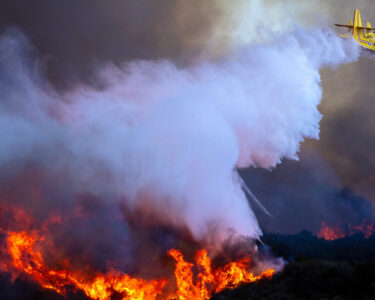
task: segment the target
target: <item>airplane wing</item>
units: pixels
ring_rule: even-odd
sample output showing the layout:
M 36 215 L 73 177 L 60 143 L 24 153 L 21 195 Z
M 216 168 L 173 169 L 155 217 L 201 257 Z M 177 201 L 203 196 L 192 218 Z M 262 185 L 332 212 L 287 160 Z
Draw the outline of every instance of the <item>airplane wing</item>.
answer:
M 375 31 L 375 28 L 363 27 L 356 27 L 359 31 L 360 30 Z M 354 26 L 350 25 L 335 24 L 335 26 L 347 28 L 351 29 L 355 27 Z

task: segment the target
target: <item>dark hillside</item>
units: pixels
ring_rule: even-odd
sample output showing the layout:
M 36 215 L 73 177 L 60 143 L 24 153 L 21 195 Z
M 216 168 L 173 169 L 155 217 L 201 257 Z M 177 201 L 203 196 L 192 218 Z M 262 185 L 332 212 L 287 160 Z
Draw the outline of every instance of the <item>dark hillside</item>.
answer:
M 275 255 L 282 256 L 287 262 L 284 270 L 276 275 L 270 280 L 266 280 L 252 284 L 242 286 L 234 290 L 227 290 L 211 298 L 216 300 L 237 299 L 284 299 L 288 300 L 313 299 L 351 299 L 355 300 L 362 299 L 375 299 L 375 235 L 367 239 L 362 234 L 358 234 L 333 241 L 328 241 L 318 238 L 310 232 L 304 231 L 295 235 L 284 235 L 272 233 L 265 234 L 263 240 L 272 250 Z

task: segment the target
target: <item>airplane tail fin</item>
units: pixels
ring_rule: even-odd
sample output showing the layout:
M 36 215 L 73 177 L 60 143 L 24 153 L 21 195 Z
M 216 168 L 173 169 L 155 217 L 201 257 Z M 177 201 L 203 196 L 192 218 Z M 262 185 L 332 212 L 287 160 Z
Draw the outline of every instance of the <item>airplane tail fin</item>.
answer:
M 360 11 L 359 9 L 355 9 L 354 13 L 354 17 L 353 24 L 354 22 L 354 27 L 363 27 Z
M 354 23 L 353 33 L 353 37 L 356 39 L 361 39 L 361 40 L 365 39 L 366 35 L 372 30 L 371 25 L 369 28 L 368 25 L 370 24 L 368 21 L 367 26 L 368 27 L 364 27 L 362 21 L 361 14 L 359 9 L 356 9 L 354 12 L 354 19 L 353 23 Z
M 367 27 L 364 27 L 362 21 L 361 14 L 359 9 L 356 9 L 355 8 L 353 21 L 349 20 L 349 25 L 335 24 L 336 26 L 341 27 L 347 28 L 349 32 L 353 34 L 354 37 L 360 35 L 362 35 L 364 30 L 366 30 L 366 33 L 368 33 L 372 31 L 375 31 L 375 28 L 372 28 L 370 22 L 367 22 Z

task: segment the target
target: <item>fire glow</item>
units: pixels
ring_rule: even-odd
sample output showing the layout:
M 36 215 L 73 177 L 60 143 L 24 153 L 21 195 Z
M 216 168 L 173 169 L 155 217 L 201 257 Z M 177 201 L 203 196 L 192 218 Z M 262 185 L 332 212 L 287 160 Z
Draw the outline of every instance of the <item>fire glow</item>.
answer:
M 21 277 L 32 281 L 46 289 L 68 297 L 70 290 L 82 292 L 90 299 L 207 299 L 214 293 L 272 276 L 274 269 L 254 271 L 258 264 L 256 247 L 245 249 L 253 255 L 218 266 L 212 262 L 207 249 L 222 246 L 231 234 L 257 241 L 261 235 L 261 229 L 244 191 L 245 185 L 237 171 L 249 167 L 273 168 L 285 158 L 296 159 L 301 143 L 305 138 L 318 139 L 321 115 L 318 110 L 322 92 L 319 69 L 326 65 L 334 66 L 357 59 L 358 51 L 332 34 L 315 30 L 299 33 L 274 45 L 252 45 L 230 52 L 221 59 L 209 59 L 182 69 L 170 61 L 132 61 L 121 67 L 110 66 L 97 71 L 106 88 L 78 86 L 63 95 L 54 89 L 25 54 L 30 48 L 24 36 L 10 33 L 0 37 L 0 64 L 4 70 L 1 81 L 7 88 L 0 91 L 3 100 L 0 121 L 4 133 L 1 148 L 2 183 L 0 187 L 0 231 L 3 242 L 1 247 L 0 270 L 11 274 L 13 279 Z M 176 267 L 160 271 L 144 259 L 151 257 L 157 259 L 164 256 Z M 197 251 L 193 263 L 185 250 L 185 231 Z M 168 239 L 155 238 L 149 231 L 154 225 L 166 230 Z M 18 208 L 8 214 L 9 205 L 25 206 L 25 212 Z M 152 253 L 154 244 L 159 251 L 157 257 Z M 128 264 L 135 269 L 128 271 Z
M 362 233 L 363 234 L 365 238 L 370 238 L 375 232 L 375 225 L 371 223 L 364 219 L 360 225 L 349 225 L 348 224 L 347 229 L 340 228 L 339 226 L 333 226 L 331 227 L 327 225 L 323 220 L 321 226 L 321 227 L 318 233 L 317 234 L 318 238 L 324 239 L 330 241 L 336 240 L 341 238 L 345 238 L 346 236 L 350 236 L 358 233 Z
M 37 232 L 15 231 L 10 231 L 6 233 L 6 250 L 8 258 L 0 264 L 2 271 L 10 272 L 13 278 L 24 277 L 37 283 L 43 288 L 52 290 L 61 295 L 66 296 L 68 287 L 83 291 L 88 298 L 101 300 L 110 299 L 113 293 L 121 294 L 122 299 L 209 299 L 211 295 L 227 288 L 234 288 L 241 284 L 254 282 L 264 278 L 271 278 L 274 273 L 274 269 L 269 269 L 257 276 L 248 271 L 252 260 L 249 256 L 230 263 L 222 267 L 214 269 L 211 261 L 206 250 L 202 249 L 195 254 L 195 264 L 185 261 L 182 253 L 176 249 L 169 250 L 168 255 L 175 260 L 176 264 L 174 273 L 175 278 L 169 279 L 165 278 L 148 280 L 140 278 L 136 278 L 115 270 L 111 270 L 105 274 L 85 271 L 74 271 L 70 264 L 68 258 L 64 260 L 59 268 L 50 268 L 42 255 L 44 244 L 49 242 Z M 175 282 L 176 287 L 173 292 L 166 291 L 166 287 Z

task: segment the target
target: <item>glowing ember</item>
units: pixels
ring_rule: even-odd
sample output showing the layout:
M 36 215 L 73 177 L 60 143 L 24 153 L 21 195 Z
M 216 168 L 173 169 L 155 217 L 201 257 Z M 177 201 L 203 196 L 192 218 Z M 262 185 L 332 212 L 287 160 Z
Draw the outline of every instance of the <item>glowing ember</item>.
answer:
M 318 237 L 330 241 L 338 239 L 343 238 L 346 236 L 346 232 L 342 229 L 336 226 L 337 227 L 328 227 L 324 221 L 323 221 L 321 225 L 321 229 L 320 230 L 317 234 Z
M 367 222 L 367 220 L 363 220 L 361 224 L 361 225 L 356 226 L 352 226 L 353 229 L 358 232 L 362 232 L 364 234 L 365 238 L 370 238 L 375 232 L 375 225 L 371 223 Z
M 114 292 L 120 293 L 123 299 L 188 299 L 209 299 L 212 293 L 221 291 L 226 288 L 233 288 L 243 283 L 253 282 L 263 278 L 269 278 L 274 274 L 274 270 L 270 269 L 257 276 L 247 271 L 251 261 L 249 257 L 228 264 L 221 268 L 212 271 L 211 259 L 207 256 L 207 250 L 201 250 L 196 253 L 195 259 L 197 272 L 193 271 L 194 264 L 185 261 L 181 251 L 172 248 L 168 253 L 176 262 L 175 277 L 177 291 L 166 296 L 163 291 L 169 281 L 165 279 L 155 280 L 146 280 L 139 278 L 134 278 L 121 272 L 111 271 L 105 274 L 91 274 L 81 273 L 73 270 L 66 260 L 63 270 L 50 268 L 45 262 L 41 251 L 39 251 L 40 246 L 45 240 L 43 236 L 39 236 L 36 232 L 29 233 L 23 231 L 19 232 L 7 232 L 6 247 L 10 259 L 4 263 L 7 271 L 12 273 L 14 277 L 19 276 L 24 276 L 38 283 L 44 288 L 52 290 L 62 295 L 66 295 L 66 287 L 71 286 L 84 292 L 89 298 L 101 300 L 110 299 Z
M 370 238 L 375 232 L 375 225 L 366 221 L 367 220 L 363 220 L 361 224 L 356 226 L 357 225 L 347 225 L 348 229 L 346 230 L 343 229 L 337 226 L 333 227 L 331 227 L 327 226 L 325 222 L 323 221 L 321 225 L 321 227 L 317 235 L 320 238 L 331 241 L 342 238 L 344 238 L 348 235 L 352 235 L 358 233 L 364 233 L 362 234 L 366 237 L 364 238 Z

